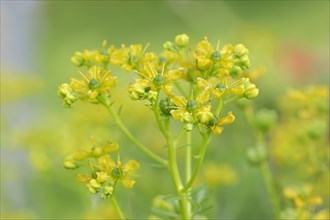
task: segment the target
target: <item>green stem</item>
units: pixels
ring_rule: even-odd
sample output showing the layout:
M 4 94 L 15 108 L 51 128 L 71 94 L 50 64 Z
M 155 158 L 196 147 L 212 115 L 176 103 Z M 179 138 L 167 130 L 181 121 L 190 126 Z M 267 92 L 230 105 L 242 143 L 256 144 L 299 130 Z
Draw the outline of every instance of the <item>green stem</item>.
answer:
M 176 153 L 176 143 L 173 141 L 170 129 L 170 120 L 168 117 L 165 121 L 165 125 L 166 133 L 165 137 L 166 137 L 168 148 L 168 159 L 169 161 L 168 168 L 174 184 L 176 192 L 181 198 L 179 202 L 182 218 L 186 220 L 190 219 L 190 213 L 188 209 L 189 200 L 188 202 L 187 197 L 185 194 L 181 193 L 183 186 L 180 176 L 179 171 L 177 164 Z
M 269 166 L 268 160 L 264 159 L 264 160 L 260 161 L 259 166 L 260 171 L 264 180 L 271 202 L 272 205 L 275 218 L 279 218 L 280 210 L 281 212 L 280 201 L 275 184 L 274 178 L 271 170 Z M 265 146 L 266 146 L 264 134 L 260 131 L 258 130 L 254 124 L 253 119 L 254 118 L 253 111 L 251 107 L 247 107 L 245 110 L 245 114 L 247 119 L 253 130 L 253 132 L 257 141 L 258 148 L 259 147 L 263 147 L 262 151 L 266 153 L 268 156 L 268 152 Z
M 277 195 L 277 191 L 275 187 L 274 182 L 273 176 L 271 171 L 269 165 L 266 160 L 263 160 L 260 164 L 259 166 L 267 188 L 267 190 L 270 196 L 274 214 L 276 219 L 279 218 L 280 210 L 280 203 L 279 199 Z
M 120 219 L 125 220 L 126 218 L 122 212 L 117 202 L 117 201 L 114 196 L 109 197 L 111 198 L 111 201 L 120 218 Z
M 190 179 L 191 177 L 191 159 L 192 155 L 191 150 L 191 131 L 187 131 L 186 134 L 186 145 L 187 145 L 185 149 L 186 150 L 185 154 L 185 158 L 186 164 L 185 162 L 186 179 L 187 183 Z
M 187 131 L 186 134 L 186 143 L 187 145 L 185 149 L 185 168 L 186 174 L 185 172 L 186 183 L 188 183 L 191 177 L 191 168 L 192 162 L 191 160 L 192 156 L 192 152 L 191 147 L 192 149 L 191 142 L 191 131 Z M 187 199 L 190 199 L 191 188 L 190 186 L 187 190 L 186 195 L 187 195 Z M 191 205 L 188 201 L 187 208 L 188 209 L 187 211 L 190 215 L 191 211 Z
M 211 134 L 211 133 L 209 130 L 208 133 L 204 136 L 203 137 L 200 149 L 198 155 L 195 157 L 197 160 L 196 164 L 190 179 L 189 180 L 182 190 L 182 192 L 187 192 L 191 187 L 199 172 L 202 165 L 204 159 L 207 146 L 210 140 Z
M 166 166 L 168 165 L 168 161 L 160 157 L 151 151 L 144 145 L 133 136 L 133 135 L 124 124 L 119 116 L 115 111 L 111 105 L 100 99 L 100 101 L 107 109 L 117 125 L 127 138 L 142 152 L 151 159 L 160 164 L 164 166 Z

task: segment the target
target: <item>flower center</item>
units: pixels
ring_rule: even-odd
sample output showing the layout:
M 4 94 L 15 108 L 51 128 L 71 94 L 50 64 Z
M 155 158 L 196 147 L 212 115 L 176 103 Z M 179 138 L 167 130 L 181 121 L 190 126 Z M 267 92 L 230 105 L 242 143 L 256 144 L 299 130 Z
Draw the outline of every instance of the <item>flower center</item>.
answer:
M 117 167 L 118 168 L 114 168 L 111 173 L 113 177 L 113 178 L 117 179 L 121 179 L 120 178 L 122 175 L 122 170 L 121 169 Z
M 189 100 L 187 103 L 186 110 L 189 112 L 191 112 L 197 109 L 197 105 L 195 101 L 193 100 Z
M 217 51 L 213 52 L 211 55 L 211 59 L 214 61 L 219 61 L 220 59 L 220 53 Z
M 160 75 L 159 74 L 157 75 L 156 76 L 153 81 L 154 85 L 159 86 L 164 84 L 164 78 Z
M 227 90 L 226 89 L 226 87 L 224 83 L 220 82 L 221 83 L 217 83 L 216 88 L 217 88 L 221 91 Z
M 91 79 L 89 82 L 88 87 L 91 89 L 96 89 L 100 87 L 100 82 L 99 81 L 95 79 Z

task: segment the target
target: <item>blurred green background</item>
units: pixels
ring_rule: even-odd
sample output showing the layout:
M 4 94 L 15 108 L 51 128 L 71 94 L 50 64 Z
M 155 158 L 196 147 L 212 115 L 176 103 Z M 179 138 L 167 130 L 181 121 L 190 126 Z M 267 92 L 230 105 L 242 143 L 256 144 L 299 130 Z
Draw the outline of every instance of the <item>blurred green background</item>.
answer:
M 72 172 L 64 169 L 62 164 L 65 156 L 80 148 L 92 145 L 91 136 L 99 143 L 109 140 L 118 141 L 122 147 L 124 160 L 132 158 L 139 160 L 142 164 L 136 186 L 133 190 L 122 192 L 119 200 L 129 217 L 146 218 L 151 213 L 150 206 L 152 198 L 159 193 L 171 193 L 170 181 L 164 170 L 158 170 L 149 166 L 146 158 L 133 148 L 129 144 L 114 127 L 109 117 L 103 109 L 97 106 L 78 104 L 71 110 L 62 108 L 62 101 L 56 96 L 57 86 L 75 74 L 75 68 L 70 62 L 70 58 L 75 51 L 100 47 L 103 40 L 115 45 L 136 43 L 151 44 L 149 50 L 161 51 L 163 42 L 174 39 L 177 34 L 185 33 L 189 35 L 192 42 L 196 43 L 205 36 L 214 44 L 220 39 L 222 45 L 229 43 L 244 43 L 249 49 L 253 68 L 262 67 L 266 73 L 256 82 L 261 92 L 256 102 L 257 106 L 277 109 L 279 98 L 290 88 L 302 87 L 311 84 L 329 84 L 329 1 L 323 1 L 1 1 L 1 215 L 2 219 L 19 218 L 45 219 L 94 218 L 111 215 L 110 202 L 101 200 L 87 192 L 84 186 L 77 183 Z M 214 218 L 239 219 L 265 219 L 271 216 L 270 204 L 265 187 L 257 169 L 248 165 L 245 156 L 245 148 L 255 142 L 243 116 L 233 105 L 232 107 L 237 114 L 237 123 L 228 127 L 222 135 L 214 139 L 207 153 L 207 160 L 217 165 L 224 164 L 234 170 L 236 177 L 232 184 L 224 184 L 212 189 L 210 200 L 216 204 L 206 215 Z M 165 151 L 158 146 L 163 142 L 149 113 L 144 111 L 145 107 L 140 103 L 129 101 L 125 90 L 127 83 L 131 80 L 130 75 L 116 68 L 114 73 L 121 76 L 122 85 L 114 91 L 119 104 L 124 104 L 123 114 L 130 127 L 146 143 L 152 143 L 160 153 Z M 144 127 L 140 126 L 143 119 Z M 134 108 L 134 114 L 129 110 Z

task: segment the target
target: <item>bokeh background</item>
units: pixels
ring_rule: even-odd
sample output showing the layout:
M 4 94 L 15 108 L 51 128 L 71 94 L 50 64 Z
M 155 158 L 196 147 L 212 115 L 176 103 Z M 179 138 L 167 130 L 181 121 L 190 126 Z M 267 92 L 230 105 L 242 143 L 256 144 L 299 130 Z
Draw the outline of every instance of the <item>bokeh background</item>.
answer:
M 256 82 L 261 92 L 255 103 L 257 107 L 278 109 L 279 100 L 290 88 L 302 88 L 309 85 L 329 85 L 329 1 L 310 1 L 1 1 L 1 218 L 63 219 L 100 218 L 112 215 L 110 201 L 104 201 L 90 195 L 83 185 L 77 184 L 73 172 L 63 169 L 63 158 L 77 149 L 91 146 L 94 142 L 101 143 L 107 140 L 118 141 L 122 147 L 124 161 L 134 157 L 143 164 L 138 173 L 137 185 L 133 190 L 121 192 L 119 200 L 128 216 L 136 218 L 145 218 L 150 215 L 152 198 L 159 193 L 171 193 L 170 181 L 165 170 L 158 170 L 148 165 L 148 160 L 131 146 L 115 128 L 109 117 L 102 107 L 80 104 L 69 110 L 62 107 L 62 101 L 56 94 L 58 85 L 75 75 L 75 67 L 69 62 L 73 52 L 85 49 L 100 48 L 103 39 L 114 45 L 137 43 L 151 43 L 150 50 L 161 51 L 163 42 L 174 39 L 177 34 L 185 33 L 189 35 L 192 42 L 197 42 L 205 36 L 214 44 L 220 39 L 222 46 L 226 43 L 244 43 L 249 49 L 253 68 L 262 68 L 265 74 Z M 245 155 L 246 147 L 256 143 L 242 113 L 233 105 L 238 120 L 219 137 L 214 139 L 208 151 L 205 176 L 210 176 L 206 170 L 225 173 L 211 188 L 210 202 L 216 205 L 205 214 L 210 217 L 233 219 L 256 218 L 263 219 L 271 217 L 270 203 L 259 170 L 248 164 Z M 131 76 L 119 69 L 115 69 L 117 75 L 121 75 L 121 86 L 114 91 L 119 104 L 124 106 L 122 115 L 134 133 L 160 153 L 165 153 L 161 147 L 162 139 L 143 104 L 129 101 L 125 88 Z

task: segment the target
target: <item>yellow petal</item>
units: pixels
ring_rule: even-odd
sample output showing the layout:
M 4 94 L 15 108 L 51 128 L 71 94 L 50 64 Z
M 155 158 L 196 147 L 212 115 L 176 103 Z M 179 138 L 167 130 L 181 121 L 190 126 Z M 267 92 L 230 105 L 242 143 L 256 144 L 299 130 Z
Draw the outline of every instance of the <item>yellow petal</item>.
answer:
M 109 153 L 117 151 L 119 147 L 118 143 L 114 143 L 108 142 L 107 143 L 104 147 L 103 150 L 105 153 Z
M 180 79 L 181 75 L 182 77 L 183 72 L 181 70 L 177 69 L 173 70 L 168 71 L 167 75 L 167 79 L 170 81 L 175 81 L 179 79 Z
M 140 166 L 140 165 L 137 161 L 133 160 L 129 160 L 122 168 L 124 172 L 127 172 L 135 170 L 139 168 Z
M 196 97 L 196 101 L 197 105 L 201 105 L 206 102 L 208 102 L 210 100 L 210 96 L 209 87 L 207 87 Z
M 124 178 L 120 180 L 123 185 L 126 189 L 131 189 L 136 182 L 137 181 L 132 180 L 128 178 Z
M 185 107 L 187 103 L 187 101 L 185 97 L 183 96 L 178 96 L 174 95 L 171 99 L 170 101 L 174 104 L 179 107 Z
M 197 80 L 197 86 L 200 88 L 204 88 L 210 86 L 210 83 L 204 79 L 200 77 L 198 77 Z
M 283 191 L 284 198 L 285 197 L 289 199 L 292 199 L 298 196 L 298 193 L 295 189 L 291 188 L 285 188 Z
M 233 123 L 235 120 L 235 116 L 231 113 L 233 112 L 228 112 L 228 115 L 220 119 L 218 123 L 220 125 L 225 125 Z
M 170 113 L 175 120 L 181 120 L 181 119 L 183 115 L 186 111 L 182 109 L 177 109 L 179 110 L 172 110 Z
M 218 126 L 214 126 L 210 129 L 212 130 L 214 134 L 219 135 L 221 134 L 224 129 L 223 127 Z

